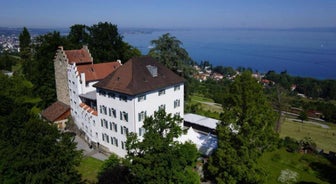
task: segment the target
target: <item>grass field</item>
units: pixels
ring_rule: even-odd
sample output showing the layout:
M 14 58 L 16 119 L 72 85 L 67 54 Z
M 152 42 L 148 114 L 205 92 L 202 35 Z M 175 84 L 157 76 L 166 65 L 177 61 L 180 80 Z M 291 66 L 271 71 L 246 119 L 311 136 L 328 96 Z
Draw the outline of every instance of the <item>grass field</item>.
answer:
M 305 137 L 311 137 L 314 142 L 316 143 L 318 148 L 322 149 L 326 152 L 332 151 L 336 152 L 336 125 L 334 124 L 328 123 L 324 123 L 330 127 L 331 128 L 323 128 L 320 126 L 312 124 L 307 123 L 303 123 L 290 120 L 286 120 L 281 126 L 280 137 L 284 137 L 288 136 L 297 140 L 301 140 Z
M 210 117 L 214 118 L 219 119 L 219 115 L 223 110 L 221 105 L 216 103 L 211 99 L 195 95 L 193 95 L 192 97 L 191 95 L 190 102 L 188 103 L 193 104 L 200 104 L 201 110 L 200 114 Z
M 275 151 L 264 154 L 259 161 L 259 164 L 262 165 L 265 170 L 268 174 L 268 176 L 265 183 L 273 184 L 279 183 L 277 180 L 282 170 L 288 169 L 297 173 L 298 172 L 297 183 L 317 183 L 321 184 L 328 183 L 333 183 L 336 179 L 335 175 L 336 171 L 336 166 L 331 164 L 328 160 L 318 155 L 305 154 L 297 153 L 289 153 L 284 149 L 280 149 Z
M 190 103 L 194 104 L 198 103 L 201 104 L 201 107 L 203 111 L 210 111 L 218 113 L 220 113 L 222 112 L 222 108 L 221 104 L 217 104 L 211 99 L 199 96 L 193 95 L 190 99 Z
M 96 159 L 92 157 L 84 157 L 79 167 L 78 168 L 79 173 L 82 175 L 82 179 L 87 181 L 87 183 L 95 183 L 97 182 L 97 178 L 98 172 L 101 167 L 103 163 L 103 161 Z

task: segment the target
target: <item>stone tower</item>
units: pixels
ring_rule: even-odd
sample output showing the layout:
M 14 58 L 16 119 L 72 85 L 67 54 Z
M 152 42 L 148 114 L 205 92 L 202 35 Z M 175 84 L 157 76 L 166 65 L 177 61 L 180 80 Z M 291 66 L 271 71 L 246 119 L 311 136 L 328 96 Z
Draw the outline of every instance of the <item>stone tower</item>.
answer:
M 84 64 L 93 63 L 93 59 L 91 55 L 87 46 L 83 46 L 83 48 L 78 50 L 63 50 L 63 46 L 60 46 L 56 52 L 54 59 L 54 63 L 55 77 L 56 86 L 57 100 L 62 102 L 68 105 L 70 105 L 69 91 L 68 80 L 68 66 L 74 64 L 79 65 Z

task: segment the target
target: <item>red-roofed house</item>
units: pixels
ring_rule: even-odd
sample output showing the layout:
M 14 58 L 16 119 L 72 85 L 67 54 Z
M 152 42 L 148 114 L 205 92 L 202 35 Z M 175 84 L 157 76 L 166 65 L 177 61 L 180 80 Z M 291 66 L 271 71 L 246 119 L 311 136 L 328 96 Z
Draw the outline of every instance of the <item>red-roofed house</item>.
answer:
M 65 127 L 65 123 L 67 122 L 68 118 L 70 115 L 70 106 L 63 103 L 59 101 L 56 101 L 56 102 L 49 106 L 49 107 L 42 111 L 41 115 L 43 118 L 51 123 L 52 123 L 56 124 L 59 129 L 64 129 Z
M 126 156 L 126 136 L 127 132 L 133 132 L 142 137 L 144 133 L 143 122 L 146 116 L 150 116 L 159 109 L 163 108 L 168 113 L 173 115 L 177 114 L 183 117 L 184 109 L 184 79 L 173 72 L 151 57 L 145 56 L 130 59 L 130 60 L 110 74 L 102 80 L 94 85 L 97 89 L 97 105 L 100 130 L 99 135 L 99 141 L 100 145 L 105 147 L 109 150 L 122 157 Z M 183 122 L 179 125 L 183 126 Z

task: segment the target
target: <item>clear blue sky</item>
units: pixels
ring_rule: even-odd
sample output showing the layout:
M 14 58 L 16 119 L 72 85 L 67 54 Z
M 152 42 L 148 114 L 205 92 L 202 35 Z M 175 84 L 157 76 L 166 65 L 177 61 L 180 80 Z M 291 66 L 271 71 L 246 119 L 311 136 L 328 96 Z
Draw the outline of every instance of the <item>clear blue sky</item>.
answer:
M 57 28 L 61 27 L 67 28 L 74 24 L 83 24 L 90 25 L 106 21 L 119 26 L 117 27 L 137 27 L 160 28 L 191 28 L 196 27 L 217 28 L 228 27 L 273 28 L 314 27 L 336 27 L 336 0 L 160 0 L 56 0 L 0 0 L 0 27 L 20 27 L 24 26 L 28 27 Z

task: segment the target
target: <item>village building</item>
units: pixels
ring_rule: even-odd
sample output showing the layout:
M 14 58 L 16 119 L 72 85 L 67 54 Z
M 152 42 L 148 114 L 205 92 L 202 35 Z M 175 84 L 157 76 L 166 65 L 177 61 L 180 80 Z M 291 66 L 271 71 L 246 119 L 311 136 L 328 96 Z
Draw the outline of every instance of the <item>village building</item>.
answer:
M 57 101 L 54 103 L 44 110 L 43 110 L 41 114 L 42 118 L 49 122 L 57 125 L 58 129 L 62 130 L 66 127 L 66 123 L 68 120 L 69 115 L 70 117 L 70 106 L 59 101 Z
M 100 145 L 115 153 L 120 156 L 126 156 L 126 133 L 133 132 L 141 136 L 146 132 L 143 128 L 143 122 L 146 116 L 153 116 L 154 112 L 162 108 L 168 113 L 183 117 L 184 107 L 184 79 L 173 72 L 151 57 L 145 56 L 143 57 L 133 58 L 95 85 L 97 94 L 97 103 L 100 134 L 99 141 Z M 183 128 L 183 122 L 181 122 L 181 128 Z

